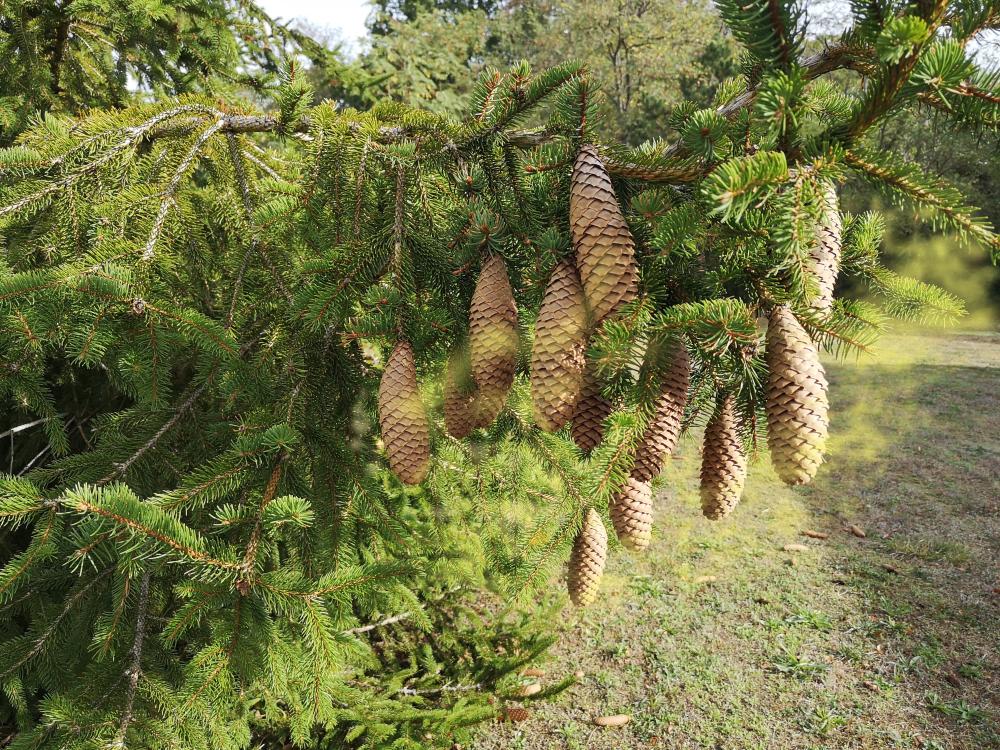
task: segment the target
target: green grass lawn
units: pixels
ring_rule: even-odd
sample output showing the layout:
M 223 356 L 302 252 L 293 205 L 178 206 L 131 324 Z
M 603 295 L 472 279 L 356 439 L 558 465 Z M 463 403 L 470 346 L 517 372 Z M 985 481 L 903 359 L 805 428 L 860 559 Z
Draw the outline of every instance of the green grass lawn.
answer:
M 830 363 L 832 431 L 829 460 L 811 486 L 793 489 L 780 484 L 763 455 L 752 465 L 744 500 L 730 519 L 714 523 L 701 518 L 697 494 L 699 443 L 689 436 L 663 474 L 653 546 L 643 554 L 614 550 L 598 604 L 580 613 L 567 607 L 560 641 L 542 665 L 544 685 L 581 669 L 580 682 L 551 702 L 524 702 L 532 713 L 528 721 L 496 723 L 483 728 L 476 745 L 480 750 L 524 748 L 923 748 L 1000 748 L 1000 391 L 1000 335 L 971 334 L 942 337 L 892 337 L 878 358 Z M 629 713 L 633 720 L 624 728 L 595 728 L 595 715 Z M 806 528 L 830 535 L 826 540 L 801 535 Z M 845 530 L 853 523 L 866 532 L 862 539 Z M 784 551 L 787 544 L 805 544 L 806 551 Z

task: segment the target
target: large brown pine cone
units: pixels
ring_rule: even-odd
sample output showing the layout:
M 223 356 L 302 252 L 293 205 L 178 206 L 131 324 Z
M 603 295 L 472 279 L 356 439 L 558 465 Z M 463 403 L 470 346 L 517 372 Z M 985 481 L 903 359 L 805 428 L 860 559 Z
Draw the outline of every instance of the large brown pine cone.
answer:
M 583 387 L 573 413 L 571 433 L 572 439 L 585 454 L 589 454 L 603 439 L 606 418 L 612 413 L 612 404 L 601 394 L 601 385 L 592 365 L 588 364 L 585 369 Z
M 815 346 L 790 309 L 784 306 L 776 306 L 770 314 L 766 342 L 766 354 L 768 366 L 767 399 L 768 442 L 773 465 L 780 478 L 788 484 L 805 484 L 814 477 L 822 461 L 828 430 L 828 415 L 827 380 Z
M 833 294 L 840 266 L 842 221 L 839 211 L 839 203 L 835 184 L 828 180 L 823 186 L 823 216 L 816 233 L 816 243 L 810 252 L 810 266 L 818 287 L 818 294 L 812 301 L 812 307 L 824 313 L 829 313 L 833 303 Z
M 514 378 L 518 345 L 517 312 L 505 263 L 499 255 L 490 255 L 484 263 L 471 301 L 469 341 L 472 376 L 479 390 L 477 410 L 477 426 L 485 426 L 492 422 L 502 407 Z
M 607 556 L 607 533 L 600 516 L 594 509 L 588 509 L 583 525 L 575 541 L 569 562 L 567 582 L 571 599 L 576 606 L 587 606 L 596 599 Z
M 685 345 L 679 341 L 674 348 L 673 360 L 663 377 L 659 394 L 652 415 L 636 451 L 635 461 L 632 476 L 644 481 L 650 481 L 661 473 L 666 458 L 675 450 L 680 436 L 690 380 L 690 359 Z
M 531 365 L 531 389 L 534 419 L 540 428 L 548 432 L 554 432 L 562 428 L 571 417 L 582 389 L 587 335 L 587 315 L 583 291 L 575 265 L 564 261 L 555 266 L 545 291 L 537 319 Z
M 727 396 L 719 406 L 706 428 L 704 440 L 700 490 L 703 514 L 709 519 L 718 520 L 729 514 L 737 505 L 742 494 L 746 476 L 746 460 L 737 427 L 733 397 Z
M 467 359 L 464 355 L 464 350 L 460 349 L 452 353 L 447 366 L 445 380 L 443 409 L 446 429 L 454 438 L 461 439 L 470 435 L 475 426 L 474 404 L 476 395 L 474 383 L 472 382 Z
M 622 488 L 612 499 L 609 510 L 611 519 L 619 539 L 626 548 L 637 551 L 646 548 L 650 543 L 653 517 L 652 490 L 649 482 L 630 477 Z
M 378 397 L 378 408 L 381 433 L 391 469 L 402 482 L 409 484 L 419 484 L 426 476 L 430 461 L 430 442 L 428 421 L 421 400 L 417 384 L 413 350 L 407 341 L 399 341 L 393 350 L 386 364 L 380 383 Z
M 638 292 L 638 269 L 636 263 L 634 241 L 620 208 L 609 176 L 595 148 L 587 145 L 581 149 L 573 168 L 569 208 L 571 228 L 581 280 L 595 324 L 599 324 L 619 307 L 635 298 Z

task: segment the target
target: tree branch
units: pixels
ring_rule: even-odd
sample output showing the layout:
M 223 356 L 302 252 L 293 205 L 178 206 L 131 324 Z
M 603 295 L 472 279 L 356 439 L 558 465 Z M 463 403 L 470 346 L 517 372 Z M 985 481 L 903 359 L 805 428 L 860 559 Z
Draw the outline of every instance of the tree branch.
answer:
M 145 635 L 150 583 L 150 573 L 145 571 L 141 581 L 136 621 L 134 642 L 131 651 L 131 661 L 126 673 L 128 680 L 125 709 L 122 714 L 117 734 L 111 746 L 118 748 L 124 748 L 127 731 L 133 717 L 134 703 L 139 678 L 141 674 L 141 658 L 144 639 Z

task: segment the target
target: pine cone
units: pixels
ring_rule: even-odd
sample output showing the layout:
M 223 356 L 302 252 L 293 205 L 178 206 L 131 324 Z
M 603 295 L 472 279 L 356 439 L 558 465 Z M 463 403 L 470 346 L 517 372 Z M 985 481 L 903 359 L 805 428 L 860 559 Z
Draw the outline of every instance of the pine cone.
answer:
M 650 544 L 653 517 L 652 512 L 652 490 L 649 482 L 630 477 L 620 491 L 613 497 L 610 507 L 610 516 L 619 539 L 626 548 L 636 551 L 644 549 Z
M 472 376 L 480 392 L 477 401 L 477 426 L 485 426 L 492 422 L 502 407 L 514 378 L 518 345 L 517 312 L 505 264 L 499 255 L 491 255 L 484 263 L 470 305 L 470 355 Z
M 539 427 L 548 432 L 556 432 L 571 418 L 583 385 L 587 329 L 586 309 L 583 291 L 575 266 L 568 262 L 560 262 L 554 269 L 545 291 L 537 319 L 531 366 L 531 388 L 534 418 Z
M 418 484 L 426 477 L 430 460 L 430 445 L 429 428 L 417 384 L 413 350 L 407 341 L 399 341 L 393 350 L 386 364 L 379 387 L 378 406 L 382 438 L 387 452 L 390 468 L 403 483 Z
M 703 513 L 708 519 L 717 520 L 729 514 L 739 502 L 746 478 L 746 459 L 736 424 L 734 403 L 731 396 L 727 396 L 714 414 L 705 431 L 700 489 Z
M 449 359 L 445 380 L 443 409 L 446 428 L 450 435 L 458 439 L 466 438 L 474 430 L 476 415 L 474 411 L 476 392 L 470 376 L 468 363 L 461 351 L 455 351 Z
M 768 366 L 767 401 L 768 441 L 773 465 L 779 477 L 788 484 L 805 484 L 814 477 L 821 463 L 828 432 L 828 416 L 827 381 L 816 348 L 808 334 L 786 306 L 776 306 L 771 313 L 767 332 L 766 351 Z
M 588 454 L 602 441 L 604 433 L 604 421 L 612 411 L 612 405 L 601 393 L 601 385 L 592 366 L 588 364 L 585 370 L 582 390 L 573 412 L 571 434 L 573 440 L 584 453 Z
M 595 324 L 599 324 L 619 307 L 635 298 L 638 292 L 638 271 L 636 263 L 634 241 L 621 211 L 609 176 L 595 148 L 590 145 L 581 149 L 573 168 L 569 207 L 571 228 L 581 280 Z
M 484 388 L 477 388 L 474 394 L 472 405 L 473 428 L 487 428 L 494 422 L 505 404 L 509 389 L 490 385 Z
M 651 481 L 661 473 L 665 460 L 676 448 L 681 431 L 690 378 L 690 359 L 683 342 L 678 342 L 674 350 L 673 361 L 663 377 L 659 396 L 655 404 L 654 411 L 636 451 L 635 461 L 632 476 L 643 481 Z
M 574 604 L 581 607 L 589 605 L 596 599 L 607 556 L 607 533 L 599 514 L 592 508 L 587 511 L 583 525 L 574 543 L 568 566 L 568 576 L 567 580 L 570 597 Z
M 833 303 L 833 294 L 839 272 L 840 263 L 842 222 L 840 216 L 838 199 L 835 185 L 831 180 L 823 185 L 823 219 L 817 228 L 816 245 L 810 250 L 810 265 L 818 286 L 818 293 L 811 305 L 820 312 L 829 313 Z

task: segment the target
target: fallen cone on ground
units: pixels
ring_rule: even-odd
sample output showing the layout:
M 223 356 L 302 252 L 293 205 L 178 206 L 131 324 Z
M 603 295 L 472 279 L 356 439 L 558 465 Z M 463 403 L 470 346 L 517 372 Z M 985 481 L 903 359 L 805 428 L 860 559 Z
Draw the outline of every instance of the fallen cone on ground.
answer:
M 810 269 L 817 283 L 818 292 L 811 302 L 813 308 L 823 313 L 829 313 L 833 303 L 833 294 L 840 268 L 842 222 L 839 210 L 839 204 L 835 184 L 831 181 L 826 181 L 823 186 L 822 199 L 822 218 L 816 233 L 816 242 L 810 252 Z
M 803 535 L 814 539 L 823 540 L 828 538 L 830 535 L 824 532 L 819 532 L 814 530 L 806 529 L 801 532 Z
M 545 671 L 537 668 L 530 668 L 523 670 L 522 675 L 526 677 L 542 677 L 546 674 Z
M 409 342 L 401 341 L 396 344 L 386 364 L 380 383 L 378 397 L 378 408 L 381 433 L 392 471 L 403 483 L 418 484 L 426 477 L 430 461 L 430 441 L 428 421 L 421 401 L 417 383 L 413 351 Z
M 589 454 L 603 439 L 605 421 L 612 411 L 612 404 L 602 395 L 600 383 L 591 364 L 586 369 L 581 394 L 573 413 L 571 433 L 572 439 L 585 454 Z
M 518 694 L 523 697 L 527 697 L 535 695 L 541 692 L 542 686 L 538 683 L 531 683 L 521 687 Z
M 742 494 L 746 476 L 746 459 L 736 424 L 733 396 L 726 396 L 709 422 L 705 432 L 701 472 L 700 494 L 703 514 L 709 519 L 718 520 L 728 515 L 737 505 Z
M 575 541 L 569 562 L 567 582 L 570 598 L 575 605 L 581 607 L 589 605 L 596 599 L 607 556 L 607 533 L 600 515 L 592 508 L 587 511 L 583 525 Z
M 810 337 L 787 306 L 778 305 L 770 313 L 766 341 L 766 354 L 768 369 L 766 410 L 768 426 L 768 443 L 774 468 L 780 478 L 786 483 L 792 485 L 808 483 L 815 475 L 822 461 L 828 432 L 828 417 L 827 380 L 816 349 Z
M 856 525 L 852 524 L 847 527 L 847 529 L 850 533 L 859 538 L 866 538 L 867 534 L 862 528 Z
M 471 301 L 469 319 L 469 338 L 471 375 L 478 389 L 475 405 L 476 427 L 484 427 L 492 423 L 502 408 L 514 379 L 518 346 L 517 311 L 505 263 L 499 255 L 490 255 L 484 263 Z
M 603 727 L 620 727 L 629 723 L 631 719 L 631 715 L 621 714 L 613 715 L 602 716 L 594 718 L 593 723 L 598 726 Z
M 650 543 L 653 518 L 651 483 L 630 477 L 622 488 L 612 499 L 609 511 L 612 522 L 619 539 L 626 548 L 635 551 L 645 549 Z
M 809 547 L 803 544 L 791 543 L 783 546 L 783 551 L 790 552 L 807 552 L 809 549 Z
M 595 324 L 599 324 L 621 306 L 636 298 L 638 291 L 638 271 L 635 258 L 635 243 L 619 206 L 611 180 L 594 146 L 584 146 L 579 152 L 573 169 L 570 193 L 569 217 L 580 277 Z
M 644 481 L 650 481 L 660 474 L 666 459 L 676 448 L 680 436 L 690 380 L 690 359 L 683 342 L 678 342 L 674 350 L 671 364 L 664 374 L 658 398 L 654 406 L 654 411 L 636 451 L 633 476 Z
M 520 722 L 528 720 L 530 718 L 531 712 L 527 709 L 519 707 L 512 707 L 504 709 L 503 719 L 512 722 Z
M 530 376 L 533 413 L 536 424 L 546 432 L 557 432 L 570 420 L 583 387 L 587 333 L 587 314 L 583 290 L 576 268 L 571 262 L 562 261 L 555 266 L 545 291 L 536 322 Z
M 448 363 L 445 380 L 443 409 L 446 429 L 454 438 L 461 439 L 467 437 L 475 428 L 475 386 L 471 379 L 468 363 L 459 350 L 451 355 Z

